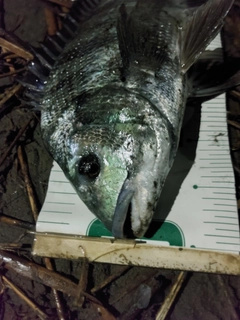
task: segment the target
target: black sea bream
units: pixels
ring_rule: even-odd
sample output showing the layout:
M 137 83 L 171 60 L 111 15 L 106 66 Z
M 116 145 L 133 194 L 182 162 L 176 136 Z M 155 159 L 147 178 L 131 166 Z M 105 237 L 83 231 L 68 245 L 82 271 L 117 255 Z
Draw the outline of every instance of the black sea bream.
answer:
M 41 122 L 42 135 L 48 150 L 60 166 L 80 197 L 89 208 L 117 238 L 143 236 L 148 228 L 166 178 L 176 156 L 185 107 L 188 99 L 194 97 L 214 96 L 239 83 L 239 76 L 223 74 L 219 79 L 214 77 L 215 68 L 224 68 L 223 62 L 214 60 L 214 53 L 202 53 L 221 28 L 225 17 L 233 2 L 229 0 L 184 0 L 140 0 L 136 1 L 110 0 L 84 0 L 74 4 L 72 12 L 67 17 L 62 31 L 53 38 L 49 38 L 42 51 L 29 67 L 30 72 L 36 75 L 22 81 L 30 90 L 27 94 L 42 111 Z

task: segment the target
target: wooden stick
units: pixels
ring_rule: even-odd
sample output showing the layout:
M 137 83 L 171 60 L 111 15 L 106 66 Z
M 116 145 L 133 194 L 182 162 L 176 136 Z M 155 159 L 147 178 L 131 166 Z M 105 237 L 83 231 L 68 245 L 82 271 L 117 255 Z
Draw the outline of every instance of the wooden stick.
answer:
M 68 10 L 70 9 L 65 6 L 62 6 L 61 9 L 64 14 L 70 13 L 68 12 L 71 10 Z
M 57 21 L 55 15 L 51 9 L 52 8 L 46 7 L 45 8 L 45 15 L 47 26 L 48 33 L 50 36 L 55 35 L 58 30 L 57 25 Z
M 27 51 L 21 47 L 15 44 L 8 41 L 3 38 L 0 37 L 0 47 L 1 47 L 8 50 L 9 51 L 16 54 L 21 57 L 27 60 L 27 61 L 32 60 L 33 60 L 34 57 L 33 54 Z
M 21 244 L 20 245 L 17 243 L 0 243 L 0 249 L 3 250 L 15 252 L 23 251 L 23 252 L 27 250 L 23 248 Z
M 235 308 L 229 295 L 229 292 L 227 291 L 228 287 L 224 284 L 222 277 L 222 275 L 216 275 L 217 278 L 221 287 L 221 291 L 220 291 L 225 297 L 225 299 L 229 306 L 229 308 L 227 308 L 228 313 L 230 317 L 229 318 L 233 320 L 239 320 L 239 317 L 236 311 L 235 312 Z
M 37 204 L 36 195 L 30 178 L 28 166 L 26 156 L 24 150 L 21 145 L 20 147 L 19 145 L 18 152 L 18 156 L 21 167 L 23 174 L 26 186 L 30 204 L 35 222 L 37 221 L 37 219 L 39 212 Z M 52 288 L 53 292 L 54 299 L 56 304 L 57 313 L 60 320 L 65 320 L 65 316 L 64 314 L 63 307 L 60 295 L 58 291 L 54 288 Z M 44 261 L 46 266 L 48 270 L 52 271 L 54 270 L 52 262 L 50 258 L 44 258 Z
M 49 319 L 48 315 L 41 310 L 40 309 L 31 299 L 27 297 L 23 291 L 9 280 L 6 276 L 2 276 L 2 278 L 3 284 L 7 285 L 10 288 L 24 301 L 31 307 L 34 312 L 38 315 L 40 319 L 45 320 Z
M 0 102 L 0 106 L 3 106 L 5 102 L 6 103 L 14 94 L 18 93 L 18 92 L 22 87 L 22 85 L 20 84 L 18 84 L 14 86 L 9 90 L 6 90 L 1 101 Z
M 28 195 L 30 204 L 35 222 L 37 221 L 37 218 L 39 213 L 36 196 L 30 177 L 29 172 L 26 156 L 24 150 L 22 146 L 19 146 L 18 151 L 18 156 L 21 167 L 23 174 Z M 64 314 L 62 302 L 59 293 L 56 289 L 52 288 L 55 301 L 57 310 L 58 316 L 60 320 L 65 320 L 65 316 Z M 47 269 L 52 271 L 54 270 L 52 262 L 50 258 L 44 258 L 45 266 L 46 264 Z
M 5 14 L 4 7 L 4 0 L 0 0 L 0 27 L 5 29 L 5 23 L 4 18 Z
M 233 166 L 234 170 L 238 173 L 240 174 L 240 168 L 236 166 Z
M 29 120 L 28 120 L 26 124 L 21 128 L 16 136 L 6 151 L 3 155 L 0 160 L 0 167 L 2 164 L 5 160 L 8 155 L 16 143 L 25 131 L 29 125 L 32 120 L 32 118 Z
M 232 151 L 234 152 L 239 151 L 240 147 L 240 142 L 239 141 L 234 144 L 232 144 L 231 148 L 231 152 Z
M 30 180 L 30 176 L 27 163 L 26 155 L 22 146 L 19 146 L 18 149 L 18 157 L 22 171 L 26 187 L 29 199 L 30 204 L 35 222 L 37 221 L 37 219 L 39 212 L 37 204 L 36 197 L 31 179 Z
M 79 281 L 77 288 L 75 303 L 79 308 L 82 307 L 82 306 L 84 302 L 84 298 L 85 298 L 83 294 L 86 290 L 87 285 L 88 275 L 89 263 L 87 258 L 85 257 L 84 256 L 81 269 L 81 273 Z
M 123 273 L 133 267 L 129 266 L 124 266 L 120 268 L 121 269 L 117 271 L 117 272 L 112 275 L 111 275 L 108 277 L 102 282 L 98 285 L 94 287 L 91 289 L 91 293 L 93 293 L 93 294 L 102 289 L 110 283 L 122 275 Z
M 16 46 L 21 48 L 24 49 L 27 53 L 28 55 L 29 53 L 33 56 L 29 51 L 29 47 L 26 42 L 25 42 L 19 38 L 19 37 L 14 34 L 14 30 L 10 31 L 7 31 L 7 30 L 0 27 L 0 37 L 4 38 L 6 40 L 11 43 L 16 45 Z M 15 29 L 19 27 L 21 25 L 19 24 L 18 24 Z M 19 57 L 19 54 L 16 55 Z
M 67 8 L 71 8 L 73 3 L 73 1 L 69 0 L 48 0 L 49 2 L 54 3 Z
M 7 270 L 12 270 L 18 273 L 27 278 L 43 284 L 74 297 L 76 296 L 77 284 L 65 277 L 53 271 L 47 269 L 33 262 L 31 262 L 14 254 L 0 250 L 0 264 L 2 263 Z M 102 305 L 100 301 L 84 291 L 84 296 L 89 300 L 97 304 Z
M 26 221 L 20 220 L 21 219 L 12 218 L 8 216 L 2 215 L 0 215 L 0 223 L 4 223 L 15 226 L 26 229 L 27 230 L 34 230 L 35 226 L 35 225 Z
M 150 279 L 151 278 L 158 275 L 159 273 L 160 272 L 155 270 L 157 269 L 152 269 L 150 273 L 140 275 L 142 276 L 140 277 L 138 277 L 138 281 L 133 282 L 124 290 L 117 295 L 115 297 L 111 303 L 111 305 L 114 305 L 126 295 L 135 290 L 139 287 L 140 284 L 144 283 Z
M 240 92 L 239 92 L 236 90 L 232 90 L 231 92 L 230 90 L 230 95 L 233 95 L 237 97 L 238 98 L 240 98 Z
M 157 314 L 155 319 L 158 320 L 162 320 L 166 319 L 166 317 L 171 307 L 175 300 L 178 293 L 182 286 L 187 274 L 187 272 L 185 272 L 181 271 L 177 277 L 176 281 L 173 284 L 169 293 L 165 299 L 160 309 Z
M 227 120 L 227 123 L 235 128 L 239 129 L 240 131 L 240 124 L 238 122 L 230 120 Z
M 61 30 L 62 26 L 62 19 L 61 19 L 59 14 L 56 18 L 57 24 L 57 29 L 60 30 Z
M 64 310 L 61 297 L 59 293 L 56 289 L 52 288 L 54 298 L 56 305 L 58 317 L 61 320 L 65 320 L 66 318 L 64 312 Z M 49 258 L 45 257 L 44 260 L 44 262 L 48 270 L 54 271 L 53 264 L 52 265 L 52 260 Z
M 10 59 L 11 60 L 12 59 L 19 58 L 19 56 L 15 54 L 10 52 L 5 52 L 7 53 L 2 53 L 2 57 L 0 54 L 0 58 L 4 59 L 5 60 Z
M 16 69 L 12 71 L 2 74 L 0 74 L 0 79 L 3 78 L 9 77 L 15 74 L 20 73 L 26 70 L 26 67 L 25 67 L 18 69 L 16 71 Z
M 96 309 L 98 313 L 99 313 L 101 318 L 97 318 L 99 319 L 106 320 L 116 320 L 116 319 L 106 308 L 101 305 L 97 304 L 93 302 L 91 302 L 92 304 Z

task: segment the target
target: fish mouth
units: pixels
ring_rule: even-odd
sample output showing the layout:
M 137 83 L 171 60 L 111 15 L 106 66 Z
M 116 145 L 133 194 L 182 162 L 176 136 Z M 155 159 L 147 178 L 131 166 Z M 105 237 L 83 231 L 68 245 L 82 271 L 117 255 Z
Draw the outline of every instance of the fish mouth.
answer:
M 129 179 L 126 179 L 119 194 L 114 214 L 112 226 L 112 233 L 115 238 L 135 238 L 132 228 L 131 218 L 132 208 L 132 204 L 131 202 L 133 197 L 134 191 L 135 190 L 131 187 Z

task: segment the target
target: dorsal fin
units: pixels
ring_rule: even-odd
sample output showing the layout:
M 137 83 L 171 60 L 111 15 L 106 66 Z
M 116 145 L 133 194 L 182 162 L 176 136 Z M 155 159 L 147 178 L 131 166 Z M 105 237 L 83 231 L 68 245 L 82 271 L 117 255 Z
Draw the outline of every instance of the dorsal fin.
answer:
M 179 58 L 184 73 L 190 68 L 207 46 L 214 38 L 222 27 L 224 19 L 228 11 L 232 7 L 233 0 L 154 0 L 148 1 L 142 0 L 138 0 L 132 11 L 128 14 L 124 4 L 120 8 L 120 13 L 118 23 L 118 31 L 119 45 L 124 66 L 128 61 L 140 58 L 147 60 L 148 66 L 152 64 L 156 65 L 161 63 L 175 51 Z M 178 46 L 172 39 L 178 39 Z
M 122 58 L 124 69 L 128 68 L 129 64 L 136 63 L 142 67 L 146 63 L 148 68 L 154 70 L 167 58 L 171 45 L 169 40 L 165 35 L 174 33 L 173 29 L 177 27 L 167 21 L 166 17 L 161 16 L 162 9 L 167 1 L 165 0 L 154 0 L 147 2 L 142 0 L 138 0 L 135 6 L 131 12 L 127 12 L 125 4 L 120 5 L 119 14 L 117 27 L 119 46 Z

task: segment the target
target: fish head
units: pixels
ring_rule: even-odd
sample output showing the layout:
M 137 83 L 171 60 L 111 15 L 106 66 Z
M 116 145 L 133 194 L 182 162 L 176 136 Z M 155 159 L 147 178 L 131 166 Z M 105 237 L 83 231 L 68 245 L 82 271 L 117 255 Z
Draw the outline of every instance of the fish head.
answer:
M 97 216 L 116 238 L 138 238 L 144 235 L 151 221 L 166 177 L 172 162 L 172 141 L 168 123 L 165 119 L 160 117 L 158 113 L 146 99 L 125 94 L 125 101 L 120 102 L 121 98 L 110 101 L 111 109 L 105 102 L 102 114 L 98 110 L 98 119 L 87 124 L 78 126 L 68 139 L 68 154 L 66 163 L 61 167 L 82 200 L 93 213 Z M 90 105 L 94 105 L 93 100 Z
M 103 223 L 111 231 L 114 212 L 119 194 L 121 192 L 122 186 L 128 175 L 128 168 L 126 156 L 122 152 L 120 145 L 121 142 L 118 136 L 112 136 L 112 130 L 104 126 L 86 126 L 71 138 L 71 151 L 67 167 L 63 168 L 66 175 L 74 187 L 81 199 L 87 206 Z

